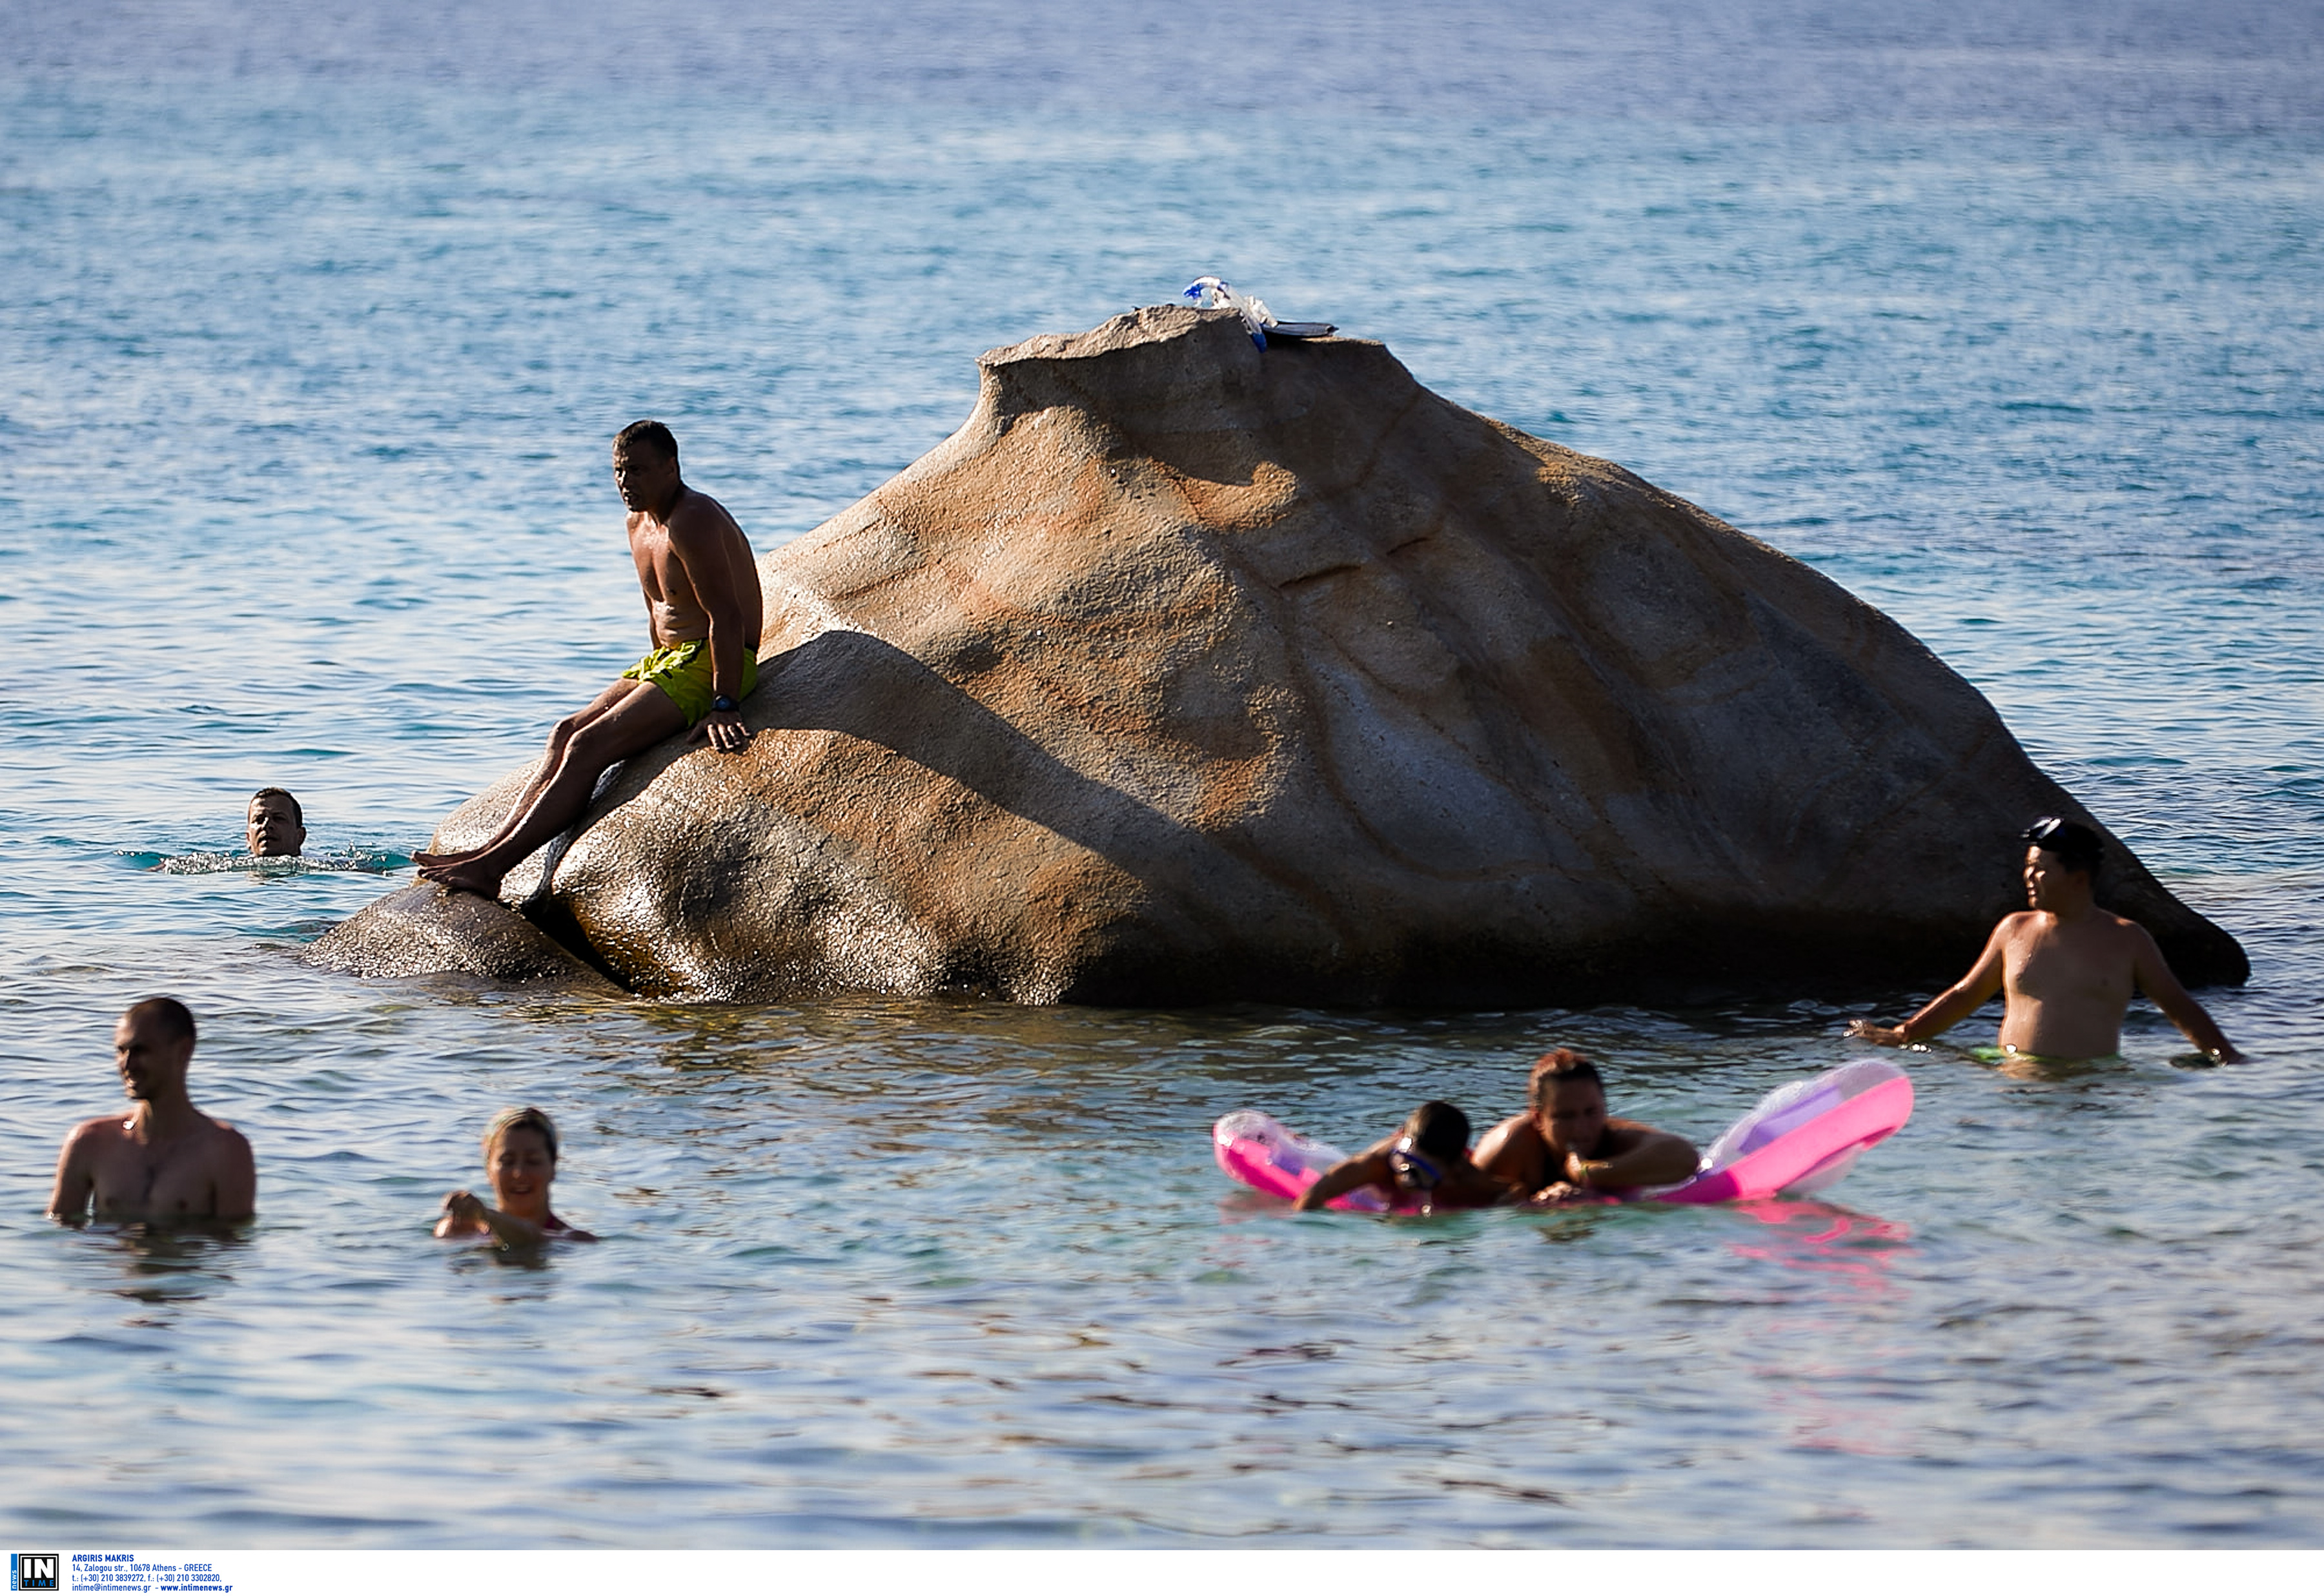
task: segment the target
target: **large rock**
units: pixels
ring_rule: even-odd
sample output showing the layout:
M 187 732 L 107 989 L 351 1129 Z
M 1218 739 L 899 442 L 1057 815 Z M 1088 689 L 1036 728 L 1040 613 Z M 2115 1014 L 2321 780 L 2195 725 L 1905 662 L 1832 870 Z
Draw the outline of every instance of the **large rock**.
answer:
M 1231 316 L 1159 309 L 987 355 L 979 404 L 958 434 L 860 503 L 760 563 L 769 611 L 749 753 L 728 757 L 677 741 L 629 766 L 601 798 L 534 905 L 640 991 L 752 998 L 822 988 L 988 990 L 1023 1001 L 1186 1002 L 1244 997 L 1342 1003 L 1509 1004 L 1951 979 L 2019 895 L 2017 832 L 2039 813 L 2087 814 L 2033 765 L 1982 697 L 1898 626 L 1812 570 L 1626 472 L 1467 411 L 1421 388 L 1381 345 L 1350 339 L 1253 348 Z M 2241 950 L 2117 851 L 2101 896 L 2151 927 L 2190 980 L 2241 979 Z M 517 770 L 445 821 L 432 846 L 481 840 L 527 774 Z M 509 881 L 512 900 L 542 887 L 538 862 Z
M 309 946 L 301 955 L 312 965 L 366 977 L 402 977 L 451 974 L 473 976 L 501 985 L 543 983 L 567 991 L 618 992 L 619 988 L 521 915 L 503 905 L 424 882 L 412 882 L 378 899 Z

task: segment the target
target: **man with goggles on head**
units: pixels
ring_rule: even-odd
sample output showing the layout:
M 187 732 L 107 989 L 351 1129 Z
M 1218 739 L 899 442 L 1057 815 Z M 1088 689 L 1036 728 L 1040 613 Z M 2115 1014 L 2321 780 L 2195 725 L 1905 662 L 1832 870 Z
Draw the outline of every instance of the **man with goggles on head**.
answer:
M 1397 1134 L 1328 1168 L 1297 1200 L 1296 1208 L 1310 1211 L 1321 1208 L 1333 1198 L 1369 1184 L 1396 1206 L 1430 1211 L 1493 1206 L 1514 1199 L 1514 1189 L 1478 1169 L 1468 1155 L 1469 1120 L 1458 1107 L 1434 1100 L 1421 1105 L 1409 1116 Z
M 1593 1063 L 1577 1052 L 1561 1048 L 1544 1056 L 1534 1066 L 1529 1082 L 1528 1110 L 1497 1125 L 1479 1142 L 1475 1162 L 1486 1174 L 1508 1182 L 1536 1203 L 1561 1202 L 1597 1192 L 1624 1192 L 1684 1182 L 1695 1174 L 1701 1159 L 1693 1145 L 1682 1138 L 1633 1120 L 1609 1118 L 1602 1080 Z
M 1883 1046 L 1906 1046 L 1930 1039 L 1969 1015 L 1998 992 L 2006 1002 L 1998 1039 L 2005 1054 L 2073 1061 L 2117 1054 L 2121 1024 L 2135 991 L 2144 991 L 2202 1053 L 2223 1064 L 2243 1059 L 2200 1004 L 2179 983 L 2152 937 L 2141 926 L 2097 907 L 2093 884 L 2104 846 L 2094 828 L 2072 820 L 2046 816 L 2024 832 L 2024 879 L 2030 909 L 2004 918 L 1969 974 L 1898 1027 L 1859 1019 L 1849 1025 L 1849 1035 Z

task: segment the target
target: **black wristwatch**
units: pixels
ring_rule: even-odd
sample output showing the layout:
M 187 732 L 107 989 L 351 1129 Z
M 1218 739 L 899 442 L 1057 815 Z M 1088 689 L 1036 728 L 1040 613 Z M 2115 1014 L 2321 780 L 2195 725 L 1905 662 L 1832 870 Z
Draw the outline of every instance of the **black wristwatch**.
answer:
M 733 697 L 721 694 L 715 697 L 710 706 L 712 713 L 736 713 L 739 705 Z

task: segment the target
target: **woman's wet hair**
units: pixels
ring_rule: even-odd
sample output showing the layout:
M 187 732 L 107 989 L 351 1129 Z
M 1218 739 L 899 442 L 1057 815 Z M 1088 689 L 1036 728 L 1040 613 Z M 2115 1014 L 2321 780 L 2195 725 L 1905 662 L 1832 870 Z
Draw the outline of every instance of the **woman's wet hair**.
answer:
M 2043 816 L 2021 834 L 2022 840 L 2055 855 L 2069 870 L 2091 874 L 2096 873 L 2103 855 L 2103 842 L 2098 833 L 2089 826 L 2063 817 Z
M 558 1158 L 558 1139 L 554 1124 L 547 1114 L 536 1107 L 525 1106 L 504 1110 L 494 1117 L 484 1132 L 483 1144 L 488 1158 L 494 1145 L 513 1130 L 529 1130 L 541 1135 L 553 1166 Z
M 1466 1154 L 1471 1130 L 1470 1120 L 1461 1109 L 1445 1102 L 1433 1100 L 1423 1103 L 1407 1118 L 1402 1131 L 1420 1152 L 1443 1159 L 1452 1159 Z
M 1603 1093 L 1604 1082 L 1595 1065 L 1585 1056 L 1568 1048 L 1557 1048 L 1541 1056 L 1534 1066 L 1529 1078 L 1528 1099 L 1533 1108 L 1545 1109 L 1550 1106 L 1558 1085 L 1564 1082 L 1579 1080 L 1596 1084 Z

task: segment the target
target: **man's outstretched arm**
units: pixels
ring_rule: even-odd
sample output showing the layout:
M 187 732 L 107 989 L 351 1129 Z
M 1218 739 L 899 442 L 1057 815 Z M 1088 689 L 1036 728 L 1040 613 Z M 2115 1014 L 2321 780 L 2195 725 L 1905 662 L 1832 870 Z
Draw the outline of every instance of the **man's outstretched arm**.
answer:
M 2134 973 L 2137 985 L 2200 1050 L 2221 1063 L 2244 1062 L 2246 1056 L 2227 1039 L 2202 1005 L 2188 992 L 2175 976 L 2152 936 L 2142 928 L 2137 928 L 2138 946 L 2134 959 Z
M 1849 1022 L 1848 1036 L 1883 1046 L 1908 1046 L 1932 1038 L 1970 1015 L 2002 991 L 2008 918 L 1997 926 L 1979 958 L 1967 975 L 1899 1026 L 1886 1027 L 1865 1018 Z

